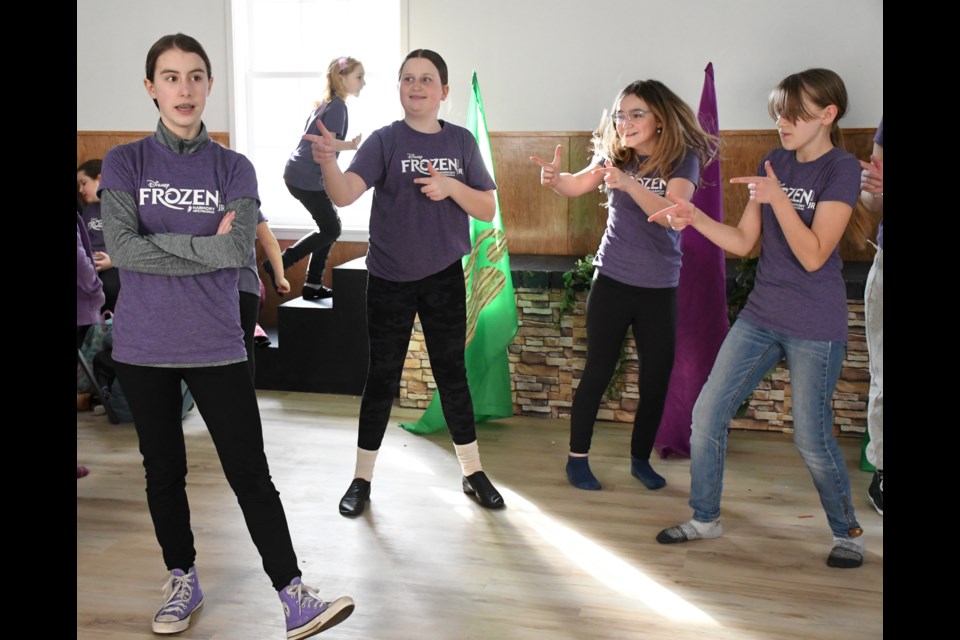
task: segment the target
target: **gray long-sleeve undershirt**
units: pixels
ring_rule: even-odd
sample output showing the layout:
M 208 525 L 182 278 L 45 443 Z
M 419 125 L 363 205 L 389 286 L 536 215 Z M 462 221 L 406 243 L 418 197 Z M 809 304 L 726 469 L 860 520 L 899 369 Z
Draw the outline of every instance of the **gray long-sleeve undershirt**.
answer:
M 220 236 L 196 236 L 172 233 L 141 235 L 139 231 L 139 212 L 133 195 L 122 191 L 104 189 L 101 193 L 101 212 L 105 243 L 113 264 L 120 269 L 169 276 L 187 276 L 208 273 L 221 268 L 241 268 L 248 260 L 255 241 L 257 220 L 258 204 L 254 198 L 244 197 L 227 203 L 226 210 L 236 212 L 231 231 Z M 212 142 L 203 124 L 197 137 L 189 141 L 180 140 L 168 131 L 161 122 L 154 136 L 159 142 L 174 152 L 191 154 L 199 151 Z

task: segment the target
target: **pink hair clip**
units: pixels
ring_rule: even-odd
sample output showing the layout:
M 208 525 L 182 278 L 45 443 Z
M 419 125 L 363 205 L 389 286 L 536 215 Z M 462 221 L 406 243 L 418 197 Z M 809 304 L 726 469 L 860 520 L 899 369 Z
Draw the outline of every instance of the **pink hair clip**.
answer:
M 338 61 L 339 70 L 342 71 L 346 68 L 347 64 L 347 58 L 345 57 L 340 57 Z

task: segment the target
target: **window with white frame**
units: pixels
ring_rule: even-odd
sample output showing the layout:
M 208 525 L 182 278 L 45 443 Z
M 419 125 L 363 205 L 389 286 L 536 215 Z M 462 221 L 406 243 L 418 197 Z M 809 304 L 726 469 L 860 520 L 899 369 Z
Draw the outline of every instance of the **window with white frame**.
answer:
M 359 96 L 348 98 L 349 127 L 348 140 L 361 133 L 365 140 L 372 131 L 402 117 L 396 86 L 396 73 L 403 54 L 401 44 L 401 0 L 231 0 L 231 20 L 234 99 L 232 103 L 231 139 L 235 148 L 249 158 L 257 170 L 262 209 L 278 237 L 294 238 L 316 225 L 305 209 L 288 191 L 282 178 L 286 161 L 300 139 L 306 121 L 316 102 L 321 101 L 326 89 L 326 69 L 332 59 L 349 55 L 363 62 L 367 84 Z M 370 189 L 355 204 L 339 209 L 343 230 L 342 240 L 366 241 L 372 193 Z M 346 169 L 355 152 L 340 152 L 339 165 Z

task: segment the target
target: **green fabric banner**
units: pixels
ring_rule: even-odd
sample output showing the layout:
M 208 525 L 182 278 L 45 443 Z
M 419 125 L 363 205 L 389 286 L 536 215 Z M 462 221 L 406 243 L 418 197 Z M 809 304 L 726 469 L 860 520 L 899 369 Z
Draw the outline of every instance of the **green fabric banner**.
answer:
M 476 423 L 514 415 L 507 349 L 517 332 L 518 321 L 505 235 L 503 229 L 499 200 L 497 196 L 495 217 L 490 223 L 471 218 L 471 240 L 473 249 L 463 260 L 467 297 L 467 330 L 465 360 Z M 496 181 L 484 109 L 476 73 L 473 73 L 467 126 L 477 140 L 486 168 Z M 418 422 L 400 424 L 412 433 L 430 433 L 446 428 L 439 393 L 435 392 L 432 402 Z

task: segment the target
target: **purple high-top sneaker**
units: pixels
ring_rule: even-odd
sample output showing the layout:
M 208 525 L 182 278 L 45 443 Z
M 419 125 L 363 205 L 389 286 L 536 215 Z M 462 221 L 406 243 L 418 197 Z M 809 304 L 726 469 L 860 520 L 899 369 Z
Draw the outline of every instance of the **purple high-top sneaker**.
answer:
M 278 593 L 285 612 L 287 627 L 287 640 L 301 640 L 315 635 L 340 623 L 352 614 L 355 606 L 353 599 L 348 596 L 341 597 L 332 602 L 321 601 L 315 589 L 302 583 L 299 576 Z
M 164 634 L 180 633 L 188 628 L 192 614 L 198 610 L 203 604 L 203 597 L 194 566 L 186 574 L 180 569 L 173 569 L 164 587 L 164 593 L 167 597 L 166 601 L 154 617 L 152 624 L 153 633 Z

